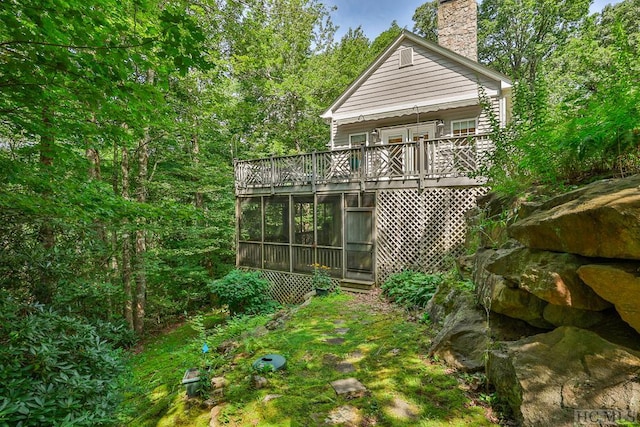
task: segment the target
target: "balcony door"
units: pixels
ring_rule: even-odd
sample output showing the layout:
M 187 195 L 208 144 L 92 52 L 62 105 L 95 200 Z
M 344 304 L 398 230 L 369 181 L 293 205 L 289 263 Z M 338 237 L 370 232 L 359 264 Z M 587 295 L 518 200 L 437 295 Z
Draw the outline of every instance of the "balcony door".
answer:
M 374 208 L 347 208 L 345 229 L 346 233 L 346 278 L 351 279 L 369 281 L 374 279 Z

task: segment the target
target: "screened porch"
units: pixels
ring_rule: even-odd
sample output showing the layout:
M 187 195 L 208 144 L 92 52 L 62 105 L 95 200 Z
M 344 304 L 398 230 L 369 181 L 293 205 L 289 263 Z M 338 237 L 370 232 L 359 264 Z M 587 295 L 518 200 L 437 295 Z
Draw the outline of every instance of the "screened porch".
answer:
M 274 195 L 238 198 L 238 219 L 237 266 L 242 267 L 285 272 L 311 274 L 316 266 L 326 266 L 333 278 L 370 281 L 374 280 L 374 221 L 375 193 L 339 193 L 334 194 L 304 194 Z

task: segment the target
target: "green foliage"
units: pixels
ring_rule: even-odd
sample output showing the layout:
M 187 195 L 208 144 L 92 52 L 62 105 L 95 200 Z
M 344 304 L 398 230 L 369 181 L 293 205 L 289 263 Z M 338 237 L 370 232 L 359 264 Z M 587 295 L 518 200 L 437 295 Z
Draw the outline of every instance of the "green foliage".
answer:
M 266 280 L 261 279 L 258 272 L 247 272 L 239 270 L 233 270 L 223 278 L 209 283 L 208 287 L 209 291 L 217 297 L 220 303 L 229 307 L 230 315 L 235 316 L 241 314 L 248 314 L 252 315 L 274 311 L 278 307 L 278 303 L 272 299 L 269 293 L 270 284 Z
M 534 88 L 541 62 L 547 57 L 571 35 L 579 24 L 587 15 L 591 0 L 485 0 L 480 3 L 478 14 L 478 53 L 480 61 L 510 76 L 515 80 Z
M 444 280 L 441 275 L 436 275 L 428 274 L 406 270 L 400 273 L 394 274 L 389 277 L 382 286 L 383 293 L 392 301 L 407 308 L 422 308 L 426 306 Z
M 95 328 L 74 318 L 62 315 L 39 306 L 20 305 L 3 292 L 0 296 L 0 386 L 0 424 L 29 426 L 52 425 L 70 425 L 87 426 L 108 425 L 113 424 L 117 406 L 121 400 L 122 389 L 119 379 L 125 370 L 125 364 L 121 354 L 99 336 Z
M 561 33 L 565 43 L 556 45 L 537 61 L 536 72 L 517 80 L 514 89 L 513 121 L 507 128 L 500 128 L 497 118 L 489 110 L 489 105 L 484 101 L 484 111 L 490 118 L 493 139 L 497 147 L 488 162 L 489 169 L 481 173 L 489 177 L 494 190 L 509 194 L 516 194 L 532 184 L 543 184 L 559 188 L 601 176 L 624 175 L 640 172 L 640 85 L 637 78 L 640 60 L 638 14 L 634 12 L 640 10 L 637 0 L 629 0 L 604 9 L 601 15 L 595 15 Z M 484 2 L 482 7 L 489 7 L 490 3 Z
M 328 290 L 333 287 L 330 275 L 329 274 L 329 267 L 323 265 L 315 264 L 313 267 L 312 284 L 315 289 Z
M 413 31 L 430 41 L 437 43 L 438 31 L 437 18 L 438 0 L 432 0 L 434 1 L 429 1 L 423 4 L 416 9 L 412 18 L 414 22 Z

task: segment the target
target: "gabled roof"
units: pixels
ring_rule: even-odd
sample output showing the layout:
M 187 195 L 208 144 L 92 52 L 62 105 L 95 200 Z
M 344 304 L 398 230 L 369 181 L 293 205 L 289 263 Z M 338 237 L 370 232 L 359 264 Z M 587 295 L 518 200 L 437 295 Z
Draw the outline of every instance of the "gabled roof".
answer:
M 501 89 L 509 89 L 512 85 L 511 80 L 505 75 L 489 68 L 479 63 L 454 52 L 435 43 L 427 40 L 407 30 L 403 30 L 400 34 L 370 65 L 333 103 L 320 117 L 327 119 L 332 118 L 334 111 L 338 108 L 370 77 L 398 48 L 406 39 L 422 47 L 427 50 L 431 51 L 460 64 L 472 70 L 478 74 L 499 82 Z

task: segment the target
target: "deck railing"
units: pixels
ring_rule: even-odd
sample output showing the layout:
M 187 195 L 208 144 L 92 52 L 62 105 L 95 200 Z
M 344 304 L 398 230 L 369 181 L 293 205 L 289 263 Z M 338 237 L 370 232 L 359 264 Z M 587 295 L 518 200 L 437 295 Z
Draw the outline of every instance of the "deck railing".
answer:
M 354 148 L 289 156 L 274 157 L 235 162 L 235 182 L 237 190 L 262 187 L 275 187 L 305 185 L 317 185 L 342 182 L 367 182 L 385 180 L 419 180 L 468 177 L 477 171 L 482 156 L 493 147 L 488 134 L 470 136 L 441 138 L 423 141 L 384 145 L 365 146 Z

